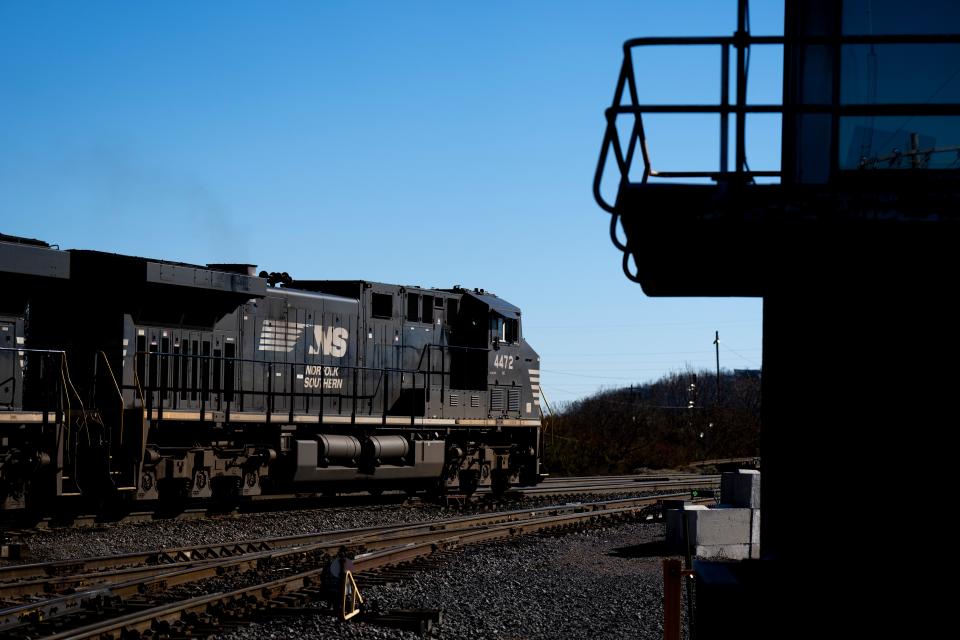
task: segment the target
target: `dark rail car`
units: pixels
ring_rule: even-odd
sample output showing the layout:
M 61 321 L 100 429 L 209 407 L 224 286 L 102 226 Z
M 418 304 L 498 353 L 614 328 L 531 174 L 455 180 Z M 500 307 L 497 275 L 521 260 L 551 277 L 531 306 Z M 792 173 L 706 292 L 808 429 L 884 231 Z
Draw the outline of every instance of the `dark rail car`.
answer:
M 90 251 L 61 251 L 39 241 L 0 236 L 0 509 L 46 508 L 67 497 L 95 502 L 176 500 L 252 496 L 268 493 L 388 489 L 472 491 L 485 484 L 500 492 L 512 484 L 530 485 L 540 481 L 539 358 L 523 338 L 519 308 L 483 290 L 417 288 L 362 281 L 296 281 L 283 274 L 259 274 L 249 265 L 192 265 Z

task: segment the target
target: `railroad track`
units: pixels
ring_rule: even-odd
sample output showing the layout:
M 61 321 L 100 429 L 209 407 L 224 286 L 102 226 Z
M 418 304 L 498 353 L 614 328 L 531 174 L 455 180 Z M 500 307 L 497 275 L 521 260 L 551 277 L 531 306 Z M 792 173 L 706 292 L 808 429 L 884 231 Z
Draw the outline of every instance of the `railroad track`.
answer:
M 86 513 L 62 514 L 24 521 L 20 514 L 14 514 L 8 519 L 0 520 L 0 529 L 14 532 L 31 530 L 70 527 L 79 528 L 141 522 L 180 520 L 198 520 L 207 518 L 230 517 L 244 513 L 333 508 L 342 509 L 365 509 L 375 506 L 404 503 L 408 498 L 402 491 L 382 495 L 352 494 L 333 496 L 312 493 L 257 496 L 248 501 L 230 504 L 214 502 L 178 509 L 161 509 L 100 514 Z
M 690 476 L 670 477 L 633 476 L 583 479 L 579 478 L 565 478 L 543 483 L 534 487 L 520 489 L 519 492 L 527 496 L 540 495 L 586 493 L 607 493 L 631 491 L 656 491 L 690 489 L 705 487 L 719 486 L 720 475 L 691 475 Z
M 240 624 L 269 610 L 300 610 L 323 593 L 321 578 L 332 557 L 353 556 L 353 570 L 362 580 L 393 567 L 419 561 L 469 545 L 500 541 L 521 535 L 646 518 L 657 509 L 660 500 L 688 496 L 680 493 L 671 495 L 613 500 L 465 516 L 409 525 L 326 532 L 217 545 L 187 547 L 123 555 L 0 568 L 0 636 L 15 638 L 105 638 L 162 632 L 180 636 L 205 633 L 226 624 Z
M 186 509 L 176 512 L 142 511 L 104 516 L 93 514 L 79 514 L 58 519 L 51 517 L 29 524 L 7 521 L 0 522 L 0 528 L 13 536 L 34 530 L 61 527 L 89 527 L 142 522 L 230 517 L 244 513 L 331 508 L 342 509 L 367 509 L 373 506 L 400 504 L 411 499 L 401 492 L 380 495 L 352 494 L 333 496 L 311 493 L 259 496 L 248 502 L 234 505 L 214 504 Z M 539 497 L 550 496 L 560 499 L 575 499 L 579 493 L 597 495 L 638 492 L 671 491 L 719 486 L 719 476 L 690 474 L 666 474 L 662 476 L 637 475 L 548 478 L 537 486 L 513 489 L 500 496 L 494 496 L 488 488 L 481 488 L 471 497 L 456 495 L 449 496 L 444 503 L 462 508 L 489 508 L 526 499 L 540 502 Z M 414 497 L 414 501 L 431 502 L 428 498 Z

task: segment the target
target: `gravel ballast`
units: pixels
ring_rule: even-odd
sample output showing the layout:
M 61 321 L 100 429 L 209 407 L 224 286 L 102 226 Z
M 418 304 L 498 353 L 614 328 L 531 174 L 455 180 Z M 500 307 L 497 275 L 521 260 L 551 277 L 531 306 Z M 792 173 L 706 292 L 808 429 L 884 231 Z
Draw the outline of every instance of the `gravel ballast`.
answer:
M 443 621 L 432 634 L 440 638 L 662 638 L 662 523 L 637 523 L 610 528 L 590 530 L 558 537 L 526 537 L 502 544 L 468 548 L 398 583 L 364 588 L 362 575 L 357 579 L 368 606 L 374 610 L 418 608 L 443 610 Z M 256 638 L 419 638 L 419 634 L 353 622 L 341 623 L 328 616 L 310 615 L 282 618 L 238 628 L 221 636 L 222 640 L 248 640 Z
M 147 522 L 100 525 L 92 527 L 55 528 L 18 536 L 29 552 L 28 562 L 41 562 L 146 551 L 157 549 L 206 544 L 214 544 L 283 536 L 306 534 L 322 531 L 402 524 L 453 517 L 455 513 L 432 506 L 414 506 L 394 504 L 374 507 L 327 508 L 241 514 L 229 517 L 219 517 L 190 520 L 156 520 Z
M 28 554 L 20 562 L 43 562 L 119 554 L 193 545 L 211 544 L 357 528 L 406 524 L 450 518 L 477 512 L 442 508 L 429 503 L 409 504 L 390 503 L 373 506 L 328 507 L 249 513 L 199 519 L 161 519 L 143 522 L 112 523 L 87 527 L 59 527 L 18 533 L 12 540 L 24 544 Z M 578 501 L 609 500 L 648 495 L 648 491 L 621 494 L 583 495 Z M 494 511 L 529 508 L 536 505 L 526 500 L 501 503 Z M 537 501 L 536 506 L 544 507 L 544 502 Z M 554 504 L 564 503 L 558 499 Z
M 361 575 L 359 582 L 368 606 L 372 611 L 395 609 L 439 609 L 445 617 L 431 635 L 442 638 L 662 638 L 662 555 L 663 525 L 652 521 L 587 530 L 560 536 L 526 536 L 512 541 L 462 549 L 436 561 L 410 577 L 392 584 L 365 587 Z M 461 513 L 428 504 L 385 504 L 371 507 L 322 508 L 243 514 L 199 520 L 156 520 L 147 522 L 110 524 L 88 528 L 63 528 L 26 532 L 20 537 L 30 550 L 27 563 L 139 551 L 372 526 L 419 522 L 455 517 Z M 417 638 L 419 634 L 354 622 L 342 623 L 329 616 L 308 614 L 271 618 L 227 632 L 221 637 L 231 640 L 262 638 Z M 256 583 L 255 573 L 183 587 L 179 597 L 229 590 Z M 581 496 L 580 502 L 636 496 L 638 492 L 628 495 Z M 530 504 L 502 504 L 504 510 L 524 508 Z

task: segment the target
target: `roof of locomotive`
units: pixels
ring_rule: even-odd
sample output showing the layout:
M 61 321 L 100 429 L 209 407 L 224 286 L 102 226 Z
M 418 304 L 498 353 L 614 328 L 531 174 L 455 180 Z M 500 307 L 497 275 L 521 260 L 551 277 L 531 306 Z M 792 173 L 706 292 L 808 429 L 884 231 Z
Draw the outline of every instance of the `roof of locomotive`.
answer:
M 0 242 L 4 242 L 12 244 L 22 244 L 50 248 L 50 244 L 42 240 L 11 235 L 0 233 Z
M 322 280 L 293 280 L 285 286 L 309 291 L 328 292 L 347 290 L 356 290 L 359 294 L 361 290 L 372 288 L 380 290 L 398 290 L 403 289 L 408 290 L 431 291 L 451 293 L 465 293 L 464 289 L 457 287 L 450 289 L 433 288 L 416 285 L 403 285 L 363 280 Z
M 70 255 L 71 273 L 80 279 L 96 279 L 109 278 L 115 282 L 119 280 L 126 286 L 137 287 L 144 285 L 161 285 L 210 290 L 245 296 L 263 296 L 266 289 L 266 280 L 246 273 L 239 269 L 227 269 L 237 265 L 201 265 L 92 250 L 70 249 L 66 253 Z
M 322 292 L 312 291 L 301 289 L 287 285 L 287 286 L 268 287 L 266 290 L 266 295 L 278 294 L 296 298 L 296 297 L 314 300 L 319 300 L 337 302 L 341 302 L 355 305 L 359 305 L 359 298 L 351 296 L 346 296 Z
M 486 305 L 492 310 L 507 317 L 519 317 L 522 311 L 516 306 L 483 289 L 468 289 L 458 286 L 450 288 L 432 288 L 413 285 L 401 285 L 362 280 L 293 280 L 285 287 L 345 297 L 359 297 L 364 289 L 373 289 L 378 292 L 389 291 L 413 290 L 418 292 L 451 294 L 472 298 Z
M 242 292 L 248 295 L 263 296 L 269 291 L 281 291 L 286 294 L 322 297 L 356 303 L 365 289 L 394 292 L 411 290 L 426 293 L 433 292 L 472 298 L 507 317 L 520 316 L 520 308 L 483 289 L 466 289 L 457 285 L 450 288 L 435 288 L 416 285 L 402 285 L 363 280 L 294 280 L 286 274 L 255 274 L 255 266 L 247 264 L 212 264 L 202 265 L 84 249 L 70 249 L 62 252 L 51 248 L 49 244 L 40 240 L 0 234 L 0 242 L 23 247 L 19 253 L 39 250 L 62 256 L 55 266 L 45 265 L 43 274 L 63 278 L 70 277 L 70 254 L 85 260 L 88 270 L 91 266 L 94 271 L 115 271 L 118 262 L 131 262 L 144 264 L 146 282 Z M 5 270 L 0 263 L 0 270 L 21 271 L 24 267 L 14 268 L 9 264 Z M 227 279 L 202 273 L 232 274 Z M 26 261 L 18 254 L 13 261 L 20 265 Z M 277 276 L 277 286 L 271 286 L 270 276 Z M 32 254 L 26 262 L 35 263 L 38 258 Z
M 68 254 L 53 248 L 48 243 L 38 240 L 0 234 L 0 272 L 10 277 L 21 278 L 39 277 L 44 278 L 66 279 L 70 278 L 70 264 Z
M 522 311 L 514 305 L 500 298 L 489 292 L 481 290 L 475 291 L 466 291 L 465 295 L 469 296 L 478 300 L 490 307 L 490 309 L 506 317 L 519 317 Z

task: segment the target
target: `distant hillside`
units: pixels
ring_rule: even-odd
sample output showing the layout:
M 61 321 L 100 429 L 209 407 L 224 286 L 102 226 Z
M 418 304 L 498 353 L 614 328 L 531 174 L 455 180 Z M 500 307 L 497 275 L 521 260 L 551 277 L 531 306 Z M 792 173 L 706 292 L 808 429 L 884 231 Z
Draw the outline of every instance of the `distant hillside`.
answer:
M 639 468 L 659 469 L 681 467 L 694 460 L 758 455 L 759 451 L 760 419 L 760 378 L 757 372 L 721 372 L 719 406 L 715 372 L 702 371 L 672 374 L 652 383 L 604 391 L 564 406 L 544 420 L 547 470 L 554 475 L 611 474 L 630 473 Z

